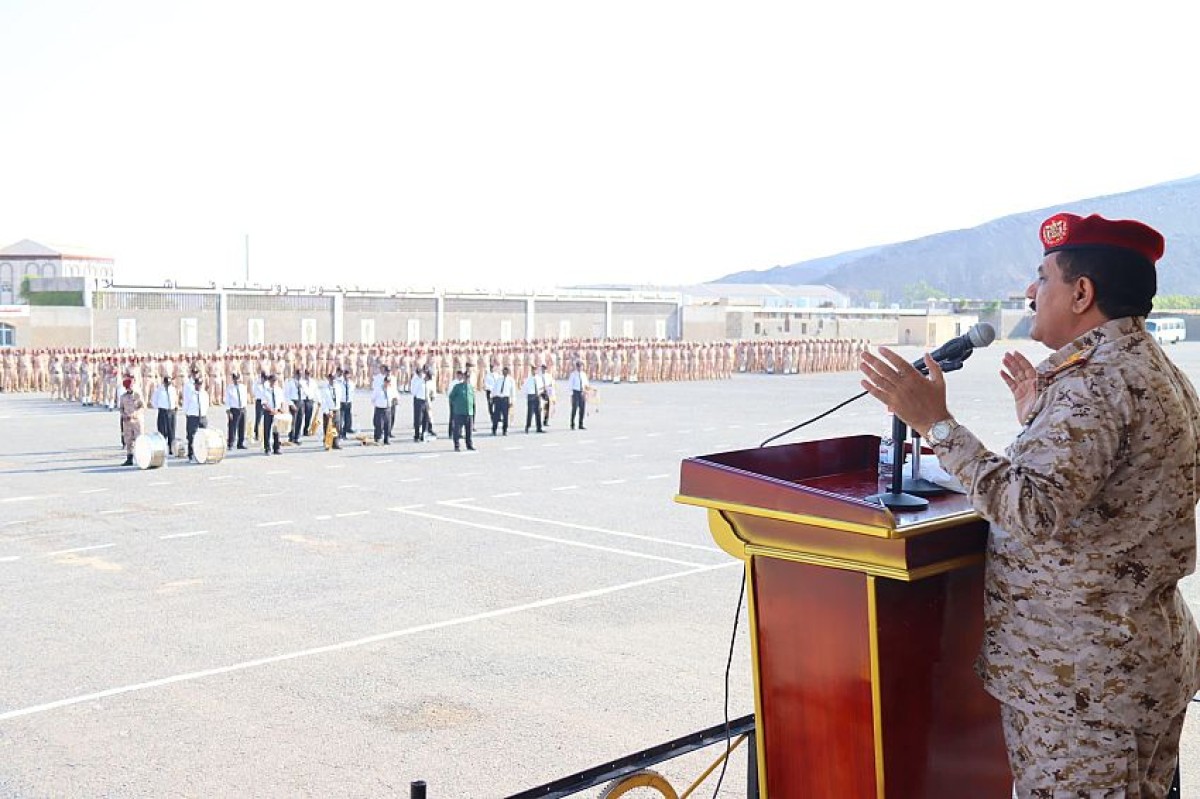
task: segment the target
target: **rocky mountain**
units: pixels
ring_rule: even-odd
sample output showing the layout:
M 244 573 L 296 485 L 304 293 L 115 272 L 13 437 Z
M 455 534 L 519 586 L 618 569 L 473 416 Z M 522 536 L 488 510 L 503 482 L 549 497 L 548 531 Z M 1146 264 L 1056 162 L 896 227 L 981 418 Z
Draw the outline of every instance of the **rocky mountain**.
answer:
M 1053 212 L 1068 211 L 1081 214 L 1098 213 L 1109 218 L 1137 218 L 1159 229 L 1167 239 L 1166 255 L 1159 263 L 1159 293 L 1200 295 L 1200 175 L 1125 193 L 1089 199 L 1016 214 L 969 229 L 951 231 L 904 242 L 865 249 L 765 270 L 734 273 L 712 282 L 727 283 L 829 284 L 859 301 L 904 302 L 922 282 L 952 298 L 995 300 L 1023 293 L 1042 255 L 1036 236 L 1037 225 Z

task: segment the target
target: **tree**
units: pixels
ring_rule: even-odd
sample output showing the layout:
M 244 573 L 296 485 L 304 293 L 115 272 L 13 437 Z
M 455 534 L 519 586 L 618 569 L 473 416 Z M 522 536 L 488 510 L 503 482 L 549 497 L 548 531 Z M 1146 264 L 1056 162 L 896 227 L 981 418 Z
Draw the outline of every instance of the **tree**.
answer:
M 915 283 L 906 285 L 903 289 L 904 303 L 906 307 L 914 307 L 922 304 L 929 299 L 945 299 L 949 296 L 944 292 L 930 285 L 927 281 L 922 280 Z

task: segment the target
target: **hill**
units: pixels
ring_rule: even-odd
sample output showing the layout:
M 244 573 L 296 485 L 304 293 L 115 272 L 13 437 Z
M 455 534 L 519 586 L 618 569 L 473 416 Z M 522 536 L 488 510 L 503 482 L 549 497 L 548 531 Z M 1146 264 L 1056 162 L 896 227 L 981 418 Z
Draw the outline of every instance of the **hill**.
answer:
M 1042 255 L 1036 236 L 1037 225 L 1048 216 L 1062 210 L 1081 214 L 1098 213 L 1109 218 L 1138 218 L 1157 228 L 1167 239 L 1167 251 L 1159 266 L 1159 293 L 1200 295 L 1200 175 L 1129 192 L 1077 201 L 1007 216 L 970 229 L 950 231 L 908 241 L 840 254 L 765 270 L 734 273 L 712 282 L 723 283 L 830 284 L 858 301 L 877 300 L 892 303 L 911 299 L 922 283 L 951 297 L 992 300 L 1023 293 Z

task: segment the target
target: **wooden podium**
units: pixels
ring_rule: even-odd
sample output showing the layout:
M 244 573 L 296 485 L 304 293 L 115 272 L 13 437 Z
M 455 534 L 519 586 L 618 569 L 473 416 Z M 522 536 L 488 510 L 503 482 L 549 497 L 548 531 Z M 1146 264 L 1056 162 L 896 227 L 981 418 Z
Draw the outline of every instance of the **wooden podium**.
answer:
M 898 515 L 864 498 L 883 489 L 877 469 L 880 438 L 862 436 L 694 457 L 682 462 L 679 502 L 708 508 L 711 533 L 722 549 L 746 563 L 761 795 L 766 799 L 948 799 L 1010 799 L 1011 783 L 996 700 L 985 693 L 972 667 L 982 639 L 983 558 L 988 527 L 960 493 L 931 498 L 928 510 Z

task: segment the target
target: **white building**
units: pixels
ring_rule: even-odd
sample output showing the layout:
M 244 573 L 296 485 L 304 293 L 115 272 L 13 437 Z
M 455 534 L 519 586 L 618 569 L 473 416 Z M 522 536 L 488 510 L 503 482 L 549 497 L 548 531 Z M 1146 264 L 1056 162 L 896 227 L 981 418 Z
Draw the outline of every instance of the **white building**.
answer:
M 111 281 L 113 276 L 113 262 L 111 258 L 85 253 L 77 248 L 49 246 L 29 240 L 23 240 L 0 250 L 0 306 L 26 304 L 26 300 L 21 298 L 21 283 L 26 278 L 89 278 L 93 287 L 100 285 L 103 280 Z

